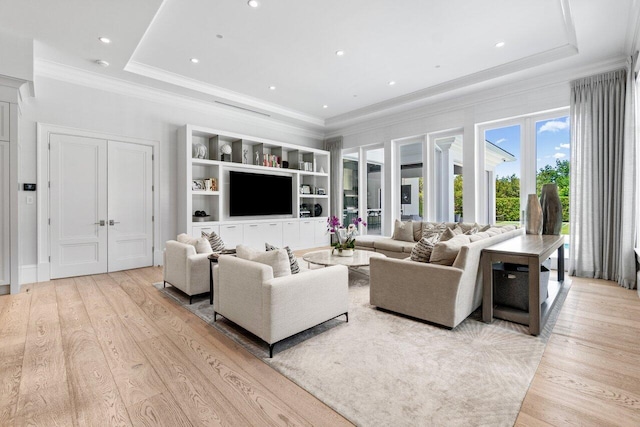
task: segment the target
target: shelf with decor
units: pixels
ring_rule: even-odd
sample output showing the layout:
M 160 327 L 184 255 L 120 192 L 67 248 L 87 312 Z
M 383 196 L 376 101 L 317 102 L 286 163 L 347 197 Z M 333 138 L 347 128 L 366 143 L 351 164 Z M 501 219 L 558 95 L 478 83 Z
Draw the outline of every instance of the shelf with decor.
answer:
M 201 231 L 217 231 L 229 246 L 245 242 L 254 243 L 255 235 L 252 231 L 267 227 L 272 231 L 282 229 L 282 241 L 296 248 L 319 246 L 329 243 L 329 238 L 320 233 L 329 211 L 330 155 L 327 151 L 191 125 L 184 125 L 178 132 L 178 232 L 185 232 L 198 236 Z M 244 185 L 242 193 L 234 193 L 237 197 L 231 197 L 231 187 L 239 188 L 241 182 L 247 179 L 255 184 L 255 188 Z M 307 186 L 310 194 L 301 194 L 301 186 Z M 309 228 L 313 231 L 311 238 L 305 234 Z M 277 206 L 285 206 L 284 210 L 278 210 Z M 290 187 L 290 193 L 281 189 Z M 253 226 L 262 223 L 269 223 L 264 226 Z

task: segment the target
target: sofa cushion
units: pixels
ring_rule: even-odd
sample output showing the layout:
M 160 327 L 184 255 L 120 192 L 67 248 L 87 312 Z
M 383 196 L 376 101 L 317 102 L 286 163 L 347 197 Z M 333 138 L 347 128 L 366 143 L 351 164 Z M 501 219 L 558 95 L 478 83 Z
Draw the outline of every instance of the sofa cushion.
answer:
M 225 245 L 222 239 L 214 232 L 208 233 L 202 230 L 201 235 L 202 237 L 208 240 L 209 243 L 213 252 L 221 252 L 225 249 Z
M 412 221 L 403 222 L 396 219 L 394 225 L 394 232 L 391 239 L 402 241 L 410 242 L 414 242 L 413 231 L 413 226 Z
M 300 272 L 300 269 L 296 258 L 289 246 L 287 246 L 282 249 L 286 250 L 289 259 L 291 274 L 296 274 Z M 266 251 L 272 251 L 280 249 L 268 243 L 265 243 L 265 247 Z
M 195 238 L 184 233 L 178 235 L 176 240 L 180 243 L 192 245 L 195 249 L 197 254 L 206 253 L 212 253 L 211 247 L 208 241 L 204 238 Z
M 439 242 L 435 245 L 431 255 L 430 262 L 433 264 L 452 266 L 462 246 L 470 243 L 470 236 L 462 234 L 454 237 L 447 241 Z
M 435 245 L 438 241 L 438 237 L 439 236 L 435 235 L 430 238 L 421 238 L 412 249 L 410 259 L 417 262 L 429 262 L 433 249 Z
M 361 246 L 359 247 L 374 248 L 374 243 L 379 240 L 384 239 L 389 239 L 389 237 L 373 235 L 360 235 L 362 236 L 357 236 L 355 243 L 356 247 Z
M 447 224 L 443 222 L 441 223 L 423 222 L 422 233 L 422 237 L 431 238 L 435 233 L 440 237 L 447 228 Z
M 457 225 L 453 228 L 446 228 L 440 237 L 439 241 L 447 241 L 458 235 L 464 234 L 462 229 Z
M 404 252 L 410 253 L 413 247 L 417 243 L 413 242 L 408 242 L 391 239 L 386 239 L 376 240 L 374 243 L 374 247 L 377 251 L 379 249 L 381 250 L 397 252 L 401 253 Z
M 422 238 L 422 234 L 423 222 L 421 221 L 413 221 L 413 235 L 414 241 L 418 241 Z
M 473 242 L 477 241 L 491 237 L 487 232 L 479 232 L 468 236 L 469 237 L 471 242 Z
M 276 278 L 291 275 L 291 269 L 289 261 L 289 257 L 285 249 L 279 249 L 271 251 L 259 251 L 245 245 L 238 245 L 236 248 L 236 257 L 256 262 L 270 266 L 273 270 L 273 277 Z
M 462 222 L 458 224 L 461 229 L 462 229 L 464 235 L 465 234 L 475 234 L 475 232 L 482 231 L 480 230 L 484 227 L 476 223 L 468 223 Z M 474 228 L 477 231 L 473 232 Z M 488 226 L 487 229 L 489 228 Z

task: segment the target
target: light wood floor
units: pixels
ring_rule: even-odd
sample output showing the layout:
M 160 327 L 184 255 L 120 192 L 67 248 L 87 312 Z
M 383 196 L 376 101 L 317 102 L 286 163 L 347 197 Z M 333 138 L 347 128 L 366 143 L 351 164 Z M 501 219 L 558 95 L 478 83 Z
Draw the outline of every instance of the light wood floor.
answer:
M 152 287 L 151 283 L 161 281 L 161 268 L 147 268 L 132 271 L 52 281 L 28 286 L 18 295 L 0 297 L 0 425 L 82 426 L 89 425 L 312 425 L 340 426 L 350 424 L 319 401 Z M 635 292 L 622 289 L 609 282 L 573 279 L 573 285 L 517 420 L 517 425 L 640 425 L 640 301 Z

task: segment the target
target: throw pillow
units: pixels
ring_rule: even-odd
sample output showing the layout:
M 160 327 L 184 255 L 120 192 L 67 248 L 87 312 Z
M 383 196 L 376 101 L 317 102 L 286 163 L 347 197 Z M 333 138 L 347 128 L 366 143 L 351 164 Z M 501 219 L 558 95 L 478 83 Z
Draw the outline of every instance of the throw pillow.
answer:
M 291 274 L 296 274 L 300 272 L 300 269 L 296 258 L 289 246 L 284 247 L 284 248 L 287 252 L 289 259 L 290 264 Z M 279 248 L 269 244 L 270 243 L 265 243 L 265 247 L 266 251 L 269 251 L 278 250 Z
M 413 261 L 426 263 L 429 262 L 433 249 L 435 245 L 438 241 L 438 237 L 439 236 L 435 235 L 430 238 L 421 238 L 412 249 L 410 259 Z
M 178 235 L 176 240 L 181 243 L 191 245 L 195 248 L 197 254 L 206 253 L 211 253 L 212 251 L 210 246 L 207 240 L 203 238 L 195 238 L 188 235 L 184 233 Z
M 419 241 L 422 237 L 422 231 L 423 225 L 422 221 L 414 221 L 413 224 L 413 233 L 414 241 Z
M 208 233 L 202 231 L 201 234 L 203 238 L 207 239 L 213 252 L 220 252 L 224 250 L 225 249 L 225 245 L 221 238 L 214 232 Z
M 464 235 L 465 234 L 475 234 L 475 232 L 473 233 L 468 233 L 471 231 L 475 229 L 476 233 L 481 227 L 476 223 L 464 222 L 462 222 L 457 225 L 462 229 Z
M 478 231 L 480 232 L 484 232 L 491 228 L 491 225 L 487 224 L 488 225 L 477 225 L 479 226 Z
M 240 258 L 264 264 L 272 267 L 273 271 L 273 277 L 276 278 L 291 275 L 291 270 L 287 253 L 285 249 L 280 249 L 267 252 L 259 251 L 245 245 L 238 245 L 236 248 L 236 256 Z
M 444 231 L 440 237 L 439 241 L 447 241 L 458 235 L 465 234 L 461 228 L 457 225 L 452 229 L 447 227 Z
M 479 232 L 472 235 L 469 235 L 470 241 L 473 242 L 477 241 L 490 237 L 490 235 L 485 232 Z
M 396 219 L 394 226 L 394 231 L 392 239 L 397 240 L 410 242 L 414 242 L 412 221 L 403 222 Z
M 449 266 L 453 265 L 458 254 L 462 246 L 470 243 L 470 236 L 462 234 L 456 236 L 450 240 L 443 242 L 439 242 L 435 245 L 429 263 Z
M 435 233 L 440 238 L 443 233 L 448 227 L 444 222 L 441 223 L 423 222 L 422 237 L 431 238 Z

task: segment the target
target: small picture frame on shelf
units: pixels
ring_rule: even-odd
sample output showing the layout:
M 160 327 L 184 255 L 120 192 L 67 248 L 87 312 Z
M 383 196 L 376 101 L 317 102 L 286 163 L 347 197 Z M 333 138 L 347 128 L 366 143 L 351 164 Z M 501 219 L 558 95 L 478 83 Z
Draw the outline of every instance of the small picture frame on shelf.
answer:
M 217 180 L 216 178 L 210 178 L 211 182 L 211 191 L 218 191 L 218 187 Z
M 205 191 L 206 187 L 205 186 L 205 180 L 199 179 L 196 179 L 192 180 L 192 191 Z
M 316 189 L 316 194 L 319 195 L 326 195 L 325 189 L 320 187 L 319 187 L 317 188 Z
M 304 184 L 303 183 L 300 187 L 300 194 L 311 194 L 311 189 L 310 185 Z

